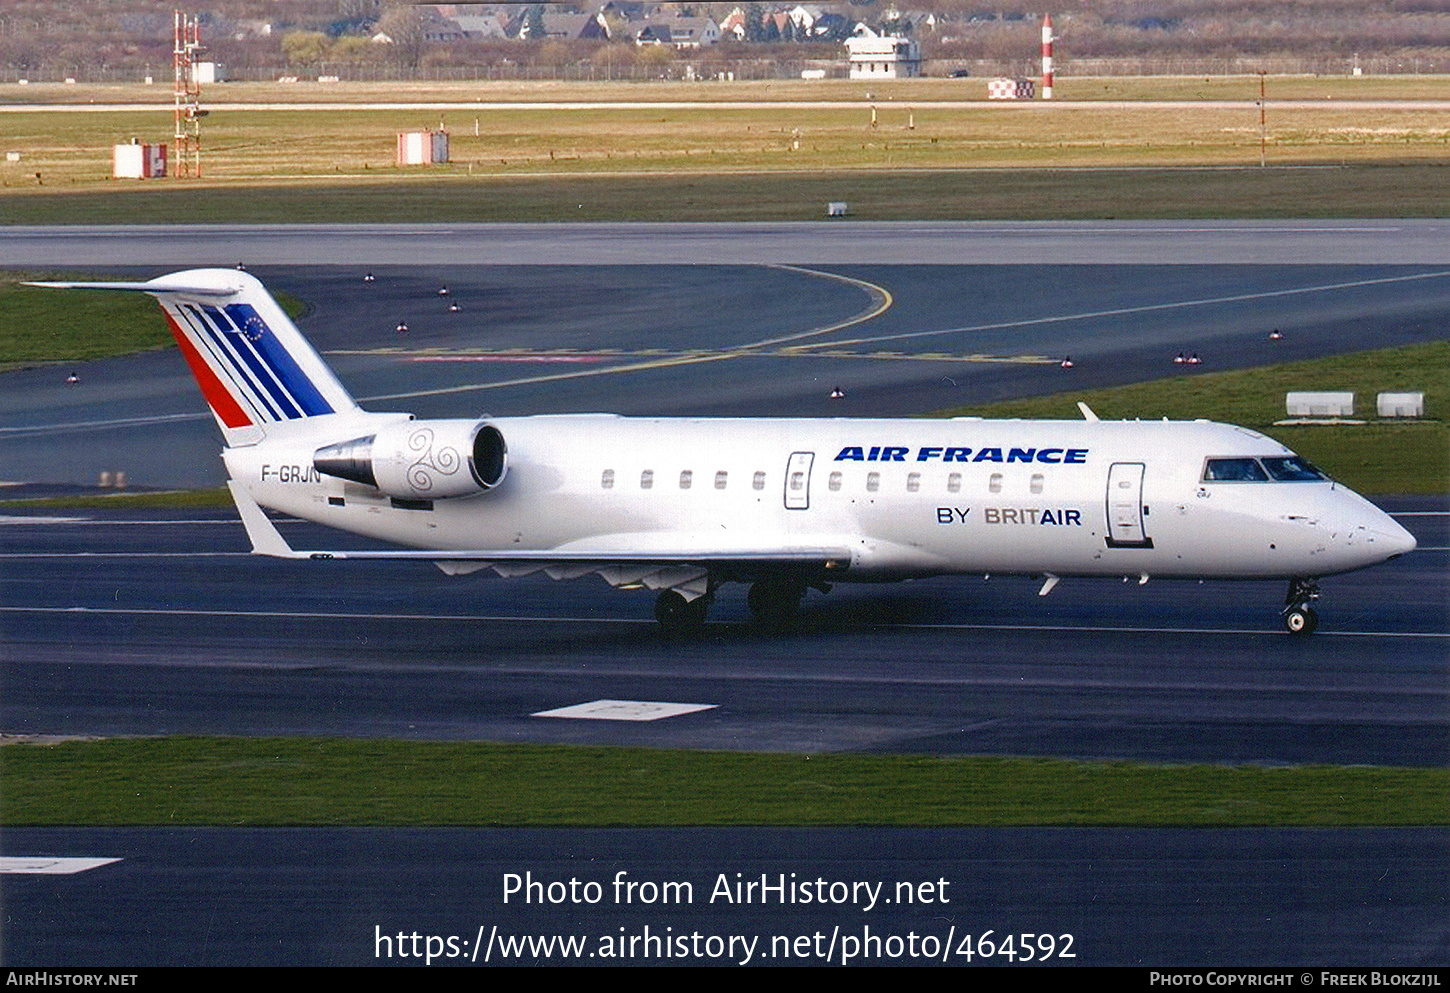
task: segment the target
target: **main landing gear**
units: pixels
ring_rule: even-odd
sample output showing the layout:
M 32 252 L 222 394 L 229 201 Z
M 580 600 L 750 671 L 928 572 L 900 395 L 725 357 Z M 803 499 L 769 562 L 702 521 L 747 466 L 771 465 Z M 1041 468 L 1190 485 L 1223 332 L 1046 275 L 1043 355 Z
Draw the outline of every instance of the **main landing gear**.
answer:
M 758 580 L 752 584 L 747 596 L 747 605 L 753 616 L 761 625 L 770 628 L 784 627 L 796 616 L 806 591 L 806 584 L 801 579 L 779 577 Z
M 818 582 L 809 583 L 803 578 L 791 576 L 775 576 L 756 580 L 751 584 L 747 597 L 747 604 L 757 623 L 766 628 L 775 630 L 787 627 L 797 615 L 808 586 L 827 592 L 830 588 L 829 584 Z M 669 589 L 661 592 L 656 600 L 655 615 L 663 633 L 676 636 L 695 635 L 703 629 L 709 608 L 714 599 L 716 581 L 712 579 L 708 593 L 688 600 L 679 590 Z
M 700 596 L 688 601 L 684 595 L 673 589 L 667 589 L 660 593 L 656 603 L 655 615 L 664 633 L 674 635 L 696 633 L 703 628 L 710 603 L 713 599 L 713 593 Z
M 1317 626 L 1318 620 L 1317 614 L 1311 604 L 1320 597 L 1317 580 L 1313 578 L 1291 579 L 1282 614 L 1284 625 L 1289 634 L 1300 636 L 1307 636 L 1313 633 Z

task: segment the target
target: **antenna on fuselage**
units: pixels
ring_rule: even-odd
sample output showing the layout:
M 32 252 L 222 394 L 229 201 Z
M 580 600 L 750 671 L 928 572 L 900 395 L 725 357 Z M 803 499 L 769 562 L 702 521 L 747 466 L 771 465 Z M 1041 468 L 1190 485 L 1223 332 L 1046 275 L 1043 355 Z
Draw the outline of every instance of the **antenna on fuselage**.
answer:
M 1077 406 L 1086 421 L 1091 422 L 1098 422 L 1099 418 L 1084 401 L 1078 401 Z

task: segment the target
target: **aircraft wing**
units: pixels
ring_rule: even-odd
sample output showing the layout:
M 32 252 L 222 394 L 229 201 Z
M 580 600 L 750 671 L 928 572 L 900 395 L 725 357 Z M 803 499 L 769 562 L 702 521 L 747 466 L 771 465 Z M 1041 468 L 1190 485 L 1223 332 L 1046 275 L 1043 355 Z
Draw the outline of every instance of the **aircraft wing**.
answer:
M 330 550 L 295 550 L 288 544 L 249 493 L 233 480 L 228 483 L 256 554 L 295 559 L 356 559 L 432 561 L 450 575 L 492 566 L 499 572 L 514 576 L 544 569 L 556 578 L 605 571 L 605 567 L 621 566 L 623 575 L 644 568 L 641 578 L 658 573 L 663 566 L 768 565 L 844 569 L 851 563 L 851 550 L 844 545 L 830 546 L 809 545 L 764 547 L 707 548 L 700 545 L 632 543 L 629 547 L 618 541 L 587 548 L 442 550 L 438 549 Z M 668 540 L 677 541 L 679 536 L 665 536 Z

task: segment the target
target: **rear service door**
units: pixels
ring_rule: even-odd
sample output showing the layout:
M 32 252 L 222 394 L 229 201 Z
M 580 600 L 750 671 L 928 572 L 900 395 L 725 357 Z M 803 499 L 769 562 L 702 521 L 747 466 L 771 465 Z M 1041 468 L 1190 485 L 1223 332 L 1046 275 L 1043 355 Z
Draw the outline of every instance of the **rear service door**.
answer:
M 813 452 L 797 452 L 791 454 L 786 472 L 784 496 L 785 509 L 804 510 L 809 508 L 809 491 L 811 470 L 814 456 Z

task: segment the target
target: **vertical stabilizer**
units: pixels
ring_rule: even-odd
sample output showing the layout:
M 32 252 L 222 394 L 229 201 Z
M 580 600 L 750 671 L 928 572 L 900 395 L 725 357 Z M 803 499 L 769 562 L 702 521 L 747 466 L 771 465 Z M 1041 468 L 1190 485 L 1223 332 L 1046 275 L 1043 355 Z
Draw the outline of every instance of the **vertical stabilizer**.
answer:
M 253 444 L 264 438 L 270 424 L 356 410 L 356 403 L 258 279 L 243 271 L 226 269 L 201 269 L 172 273 L 147 282 L 36 283 L 47 287 L 143 291 L 156 297 L 181 350 L 230 447 Z

